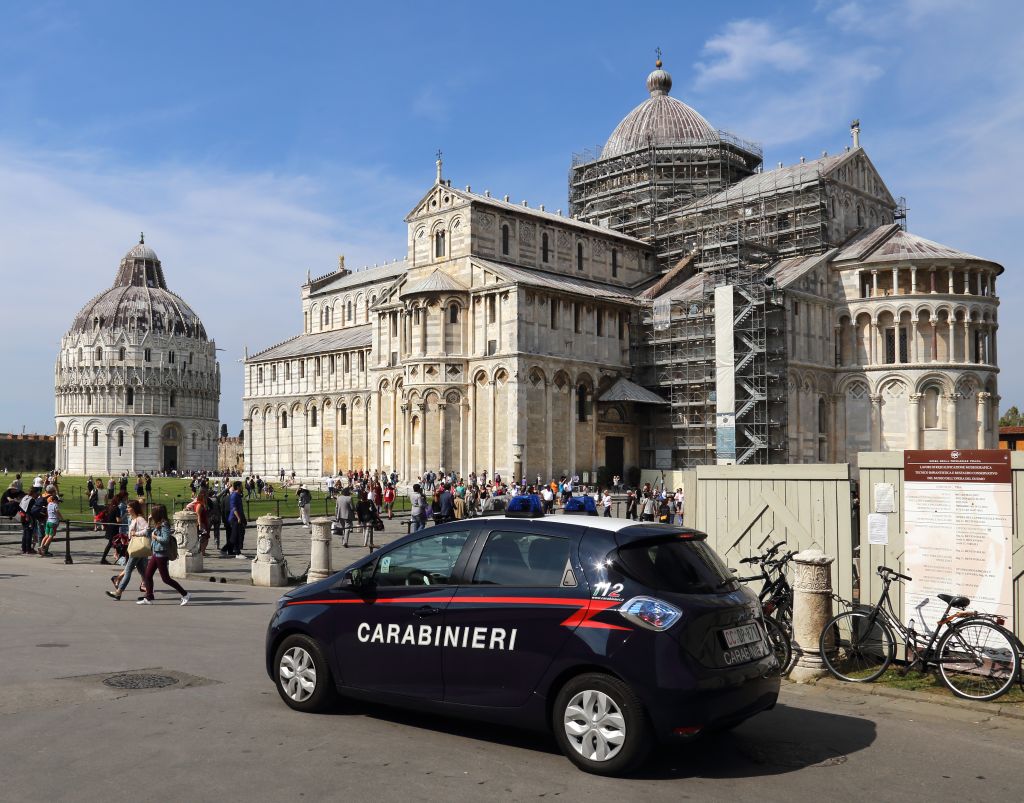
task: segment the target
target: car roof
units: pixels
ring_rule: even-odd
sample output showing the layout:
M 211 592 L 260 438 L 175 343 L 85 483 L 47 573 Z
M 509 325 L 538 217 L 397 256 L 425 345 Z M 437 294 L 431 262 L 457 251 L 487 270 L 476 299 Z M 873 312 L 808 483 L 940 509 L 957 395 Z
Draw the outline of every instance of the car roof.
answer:
M 570 513 L 566 514 L 540 516 L 534 517 L 512 516 L 507 515 L 501 516 L 493 515 L 479 518 L 492 522 L 497 520 L 514 522 L 521 524 L 539 523 L 543 525 L 570 526 L 575 528 L 596 529 L 619 533 L 626 530 L 635 530 L 637 536 L 664 533 L 697 532 L 690 528 L 651 522 L 642 522 L 626 519 Z

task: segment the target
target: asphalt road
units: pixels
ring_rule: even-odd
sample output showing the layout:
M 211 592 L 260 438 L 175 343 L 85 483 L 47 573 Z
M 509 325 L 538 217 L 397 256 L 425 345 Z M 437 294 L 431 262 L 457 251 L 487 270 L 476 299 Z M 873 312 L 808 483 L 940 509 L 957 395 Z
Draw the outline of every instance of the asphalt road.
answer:
M 916 797 L 960 801 L 1020 799 L 1024 746 L 1024 722 L 925 702 L 892 700 L 841 688 L 785 686 L 779 706 L 729 733 L 658 757 L 641 776 L 606 780 L 580 773 L 543 736 L 358 704 L 321 717 L 296 714 L 283 705 L 263 669 L 264 628 L 280 591 L 189 581 L 195 602 L 181 609 L 173 592 L 158 592 L 158 604 L 148 607 L 108 599 L 102 592 L 109 586 L 107 567 L 16 556 L 0 558 L 0 801 L 81 800 L 255 801 L 288 799 L 455 800 L 555 798 L 569 800 L 759 800 L 902 801 Z M 110 673 L 145 669 L 177 678 L 173 687 L 145 691 L 120 690 L 101 683 Z

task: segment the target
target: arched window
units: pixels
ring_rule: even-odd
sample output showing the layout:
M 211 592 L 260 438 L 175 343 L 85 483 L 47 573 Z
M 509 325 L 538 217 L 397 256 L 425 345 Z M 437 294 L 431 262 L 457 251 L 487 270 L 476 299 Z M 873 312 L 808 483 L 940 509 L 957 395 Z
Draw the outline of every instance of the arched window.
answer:
M 318 417 L 318 410 L 315 406 L 310 409 L 310 427 L 317 427 Z
M 546 232 L 542 234 L 542 261 L 546 264 L 549 260 L 549 237 Z
M 119 361 L 124 361 L 126 356 L 126 351 L 124 347 L 120 347 L 119 350 L 118 357 Z
M 445 234 L 444 230 L 439 230 L 434 234 L 435 258 L 444 257 L 446 252 L 445 249 Z
M 78 363 L 81 363 L 83 360 L 83 349 L 79 347 L 78 351 L 77 358 Z
M 86 404 L 87 408 L 92 408 L 92 395 L 90 390 L 86 390 Z
M 168 354 L 168 362 L 172 364 L 175 363 L 175 352 L 173 351 L 169 351 Z
M 288 424 L 288 415 L 286 411 L 282 411 L 281 416 L 281 429 L 287 428 Z
M 169 408 L 175 408 L 176 404 L 176 394 L 173 390 L 169 395 Z
M 77 447 L 78 437 L 78 433 L 75 429 L 72 433 L 72 438 L 73 446 Z
M 577 246 L 577 271 L 583 271 L 584 250 L 583 243 L 578 241 Z
M 351 301 L 348 301 L 346 308 L 346 320 L 351 322 L 353 318 L 353 307 Z
M 134 390 L 131 388 L 127 388 L 126 391 L 125 400 L 126 406 L 133 406 L 134 402 Z
M 611 254 L 611 270 L 613 278 L 617 277 L 618 273 L 618 255 L 616 249 L 612 249 Z
M 588 400 L 588 390 L 587 386 L 581 384 L 578 389 L 577 400 L 577 416 L 579 422 L 587 422 Z
M 818 403 L 818 430 L 819 434 L 824 434 L 827 432 L 826 425 L 827 425 L 826 418 L 826 404 L 824 398 L 819 398 Z
M 94 428 L 93 433 L 93 446 L 98 446 L 98 430 Z
M 101 361 L 103 356 L 103 351 L 102 347 L 97 347 L 95 351 L 95 358 L 97 361 Z
M 502 254 L 507 255 L 510 253 L 509 248 L 510 248 L 509 237 L 509 226 L 506 224 L 502 224 Z
M 343 404 L 339 408 L 339 425 L 347 425 L 347 405 Z
M 856 208 L 856 223 L 858 227 L 863 227 L 863 207 L 858 204 Z
M 452 304 L 449 309 L 449 319 L 451 324 L 457 324 L 459 321 L 459 308 L 457 304 Z
M 117 442 L 118 448 L 123 448 L 124 444 L 124 431 L 119 429 L 117 433 Z
M 195 450 L 197 445 L 197 435 L 194 431 L 191 435 L 191 447 L 194 451 Z
M 144 431 L 143 436 L 143 448 L 149 448 L 150 444 L 150 435 L 149 431 Z
M 263 383 L 264 379 L 263 370 L 263 366 L 257 366 L 257 383 Z

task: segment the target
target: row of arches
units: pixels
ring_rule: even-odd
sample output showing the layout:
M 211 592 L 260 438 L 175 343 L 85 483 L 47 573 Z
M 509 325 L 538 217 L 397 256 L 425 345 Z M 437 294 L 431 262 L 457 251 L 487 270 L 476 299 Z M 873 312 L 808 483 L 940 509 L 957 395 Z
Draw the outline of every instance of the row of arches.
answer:
M 330 330 L 367 323 L 371 321 L 370 311 L 379 297 L 376 292 L 360 292 L 353 293 L 313 302 L 304 314 L 304 332 L 311 333 Z
M 141 421 L 124 418 L 109 420 L 95 419 L 59 421 L 57 433 L 57 464 L 62 471 L 73 473 L 155 471 L 216 469 L 217 439 L 213 424 L 202 425 L 195 422 L 185 425 L 179 422 Z
M 837 341 L 837 363 L 842 366 L 905 363 L 967 363 L 996 365 L 996 333 L 998 326 L 994 309 L 923 305 L 912 308 L 885 308 L 878 310 L 853 310 L 850 315 L 841 315 L 836 327 Z

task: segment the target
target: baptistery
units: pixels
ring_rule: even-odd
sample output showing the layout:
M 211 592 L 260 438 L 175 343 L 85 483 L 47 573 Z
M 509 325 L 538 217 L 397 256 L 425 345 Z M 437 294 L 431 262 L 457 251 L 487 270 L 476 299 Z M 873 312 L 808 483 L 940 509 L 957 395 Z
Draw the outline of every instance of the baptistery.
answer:
M 140 235 L 139 241 L 121 260 L 113 286 L 93 297 L 79 312 L 61 342 L 55 370 L 56 467 L 68 474 L 180 473 L 217 468 L 220 375 L 215 346 L 198 316 L 182 298 L 168 289 L 160 258 Z

